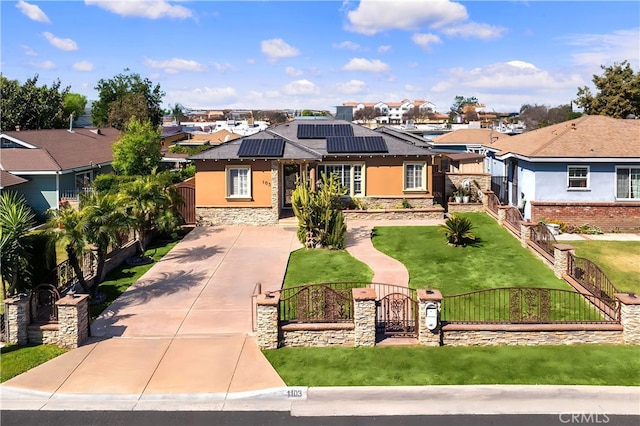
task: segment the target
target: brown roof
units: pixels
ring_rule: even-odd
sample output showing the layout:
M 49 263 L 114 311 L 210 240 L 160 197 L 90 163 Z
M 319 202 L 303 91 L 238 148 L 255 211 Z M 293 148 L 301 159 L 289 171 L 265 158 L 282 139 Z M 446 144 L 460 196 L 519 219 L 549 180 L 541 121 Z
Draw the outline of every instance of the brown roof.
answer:
M 2 132 L 3 134 L 36 147 L 35 149 L 27 148 L 2 148 L 0 163 L 2 169 L 12 171 L 59 171 L 88 166 L 92 164 L 101 164 L 110 163 L 113 159 L 112 144 L 120 137 L 120 132 L 116 129 L 111 128 L 101 129 L 77 128 L 73 132 L 63 129 L 56 129 Z
M 483 159 L 485 156 L 481 154 L 474 153 L 470 153 L 464 152 L 466 153 L 443 153 L 442 155 L 447 157 L 454 161 L 475 160 L 479 159 Z
M 0 189 L 16 185 L 27 182 L 28 180 L 12 174 L 8 172 L 4 171 L 0 171 Z
M 625 120 L 593 115 L 595 116 L 583 116 L 579 118 L 507 138 L 501 139 L 493 144 L 494 148 L 501 149 L 498 155 L 502 156 L 510 153 L 530 157 L 567 157 L 598 158 L 640 158 L 640 120 Z
M 443 145 L 447 144 L 452 145 L 475 144 L 480 144 L 488 146 L 495 145 L 497 140 L 506 139 L 510 138 L 512 136 L 489 129 L 459 129 L 436 137 L 432 140 L 434 144 Z M 493 139 L 493 145 L 491 142 Z

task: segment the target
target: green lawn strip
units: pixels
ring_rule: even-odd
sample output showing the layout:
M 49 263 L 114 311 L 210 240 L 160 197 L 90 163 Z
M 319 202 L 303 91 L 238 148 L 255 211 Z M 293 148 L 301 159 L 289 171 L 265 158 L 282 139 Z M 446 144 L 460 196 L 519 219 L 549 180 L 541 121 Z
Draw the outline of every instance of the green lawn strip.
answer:
M 589 241 L 569 241 L 568 243 L 576 248 L 576 256 L 587 258 L 598 266 L 612 282 L 617 289 L 622 292 L 632 292 L 640 294 L 640 281 L 638 277 L 640 274 L 640 241 L 609 241 L 591 240 Z
M 284 348 L 262 351 L 288 386 L 400 386 L 494 384 L 612 385 L 640 386 L 640 346 L 592 345 L 577 345 L 572 346 L 531 346 L 465 347 L 390 347 L 356 348 L 333 347 L 325 348 Z
M 102 303 L 98 305 L 90 305 L 90 316 L 92 321 L 110 305 L 115 300 L 145 273 L 158 261 L 170 251 L 179 241 L 165 242 L 152 243 L 145 253 L 148 256 L 152 257 L 155 262 L 150 264 L 135 266 L 129 266 L 126 262 L 106 276 L 106 279 L 99 285 L 99 291 L 106 295 L 106 300 Z
M 441 227 L 434 226 L 412 227 L 374 227 L 373 245 L 379 250 L 400 261 L 407 267 L 410 277 L 410 286 L 414 288 L 431 288 L 438 289 L 445 295 L 456 294 L 483 289 L 503 287 L 541 287 L 567 290 L 571 288 L 562 280 L 555 277 L 552 270 L 545 265 L 527 249 L 521 246 L 519 240 L 497 224 L 495 220 L 484 213 L 466 213 L 475 226 L 472 232 L 477 238 L 476 243 L 465 247 L 456 247 L 448 245 Z
M 351 256 L 346 250 L 308 249 L 302 248 L 291 253 L 288 264 L 283 287 L 284 288 L 311 283 L 344 281 L 357 282 L 371 282 L 373 275 L 373 271 L 364 263 Z
M 55 345 L 39 345 L 31 344 L 26 346 L 16 345 L 9 345 L 0 349 L 1 354 L 0 361 L 0 382 L 4 382 L 26 371 L 50 360 L 68 351 Z

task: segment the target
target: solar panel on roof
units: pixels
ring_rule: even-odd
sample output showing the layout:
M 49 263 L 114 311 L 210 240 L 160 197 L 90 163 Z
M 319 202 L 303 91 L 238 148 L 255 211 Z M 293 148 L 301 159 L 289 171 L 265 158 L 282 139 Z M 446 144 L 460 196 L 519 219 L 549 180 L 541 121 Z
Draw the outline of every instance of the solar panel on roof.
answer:
M 337 124 L 339 125 L 334 125 L 334 136 L 353 136 L 353 129 L 351 125 L 345 124 Z
M 327 153 L 380 153 L 389 152 L 385 140 L 380 136 L 368 136 L 364 137 L 360 136 L 334 136 L 330 137 L 327 137 Z
M 285 144 L 284 139 L 276 138 L 270 139 L 244 139 L 241 144 L 238 153 L 238 157 L 283 157 Z
M 303 139 L 314 138 L 315 125 L 313 124 L 299 124 L 297 130 L 297 136 L 299 139 Z

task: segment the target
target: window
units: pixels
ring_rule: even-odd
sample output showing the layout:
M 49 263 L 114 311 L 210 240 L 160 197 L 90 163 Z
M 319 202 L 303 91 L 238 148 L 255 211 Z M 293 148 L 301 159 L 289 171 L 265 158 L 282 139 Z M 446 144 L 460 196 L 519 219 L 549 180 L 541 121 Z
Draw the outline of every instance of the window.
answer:
M 81 173 L 77 173 L 75 177 L 76 187 L 76 191 L 82 191 L 88 189 L 91 185 L 93 181 L 93 175 L 92 171 L 88 171 Z
M 227 167 L 227 197 L 232 198 L 251 198 L 251 171 L 250 167 Z
M 589 166 L 568 166 L 568 188 L 571 189 L 585 189 L 585 190 L 589 188 Z
M 425 163 L 404 163 L 404 190 L 409 191 L 426 191 L 426 168 Z
M 620 167 L 616 167 L 616 199 L 640 199 L 640 168 Z
M 334 174 L 337 176 L 340 182 L 348 190 L 347 195 L 352 196 L 364 196 L 364 172 L 362 164 L 326 164 L 318 166 L 318 180 L 320 179 L 322 174 L 329 175 Z

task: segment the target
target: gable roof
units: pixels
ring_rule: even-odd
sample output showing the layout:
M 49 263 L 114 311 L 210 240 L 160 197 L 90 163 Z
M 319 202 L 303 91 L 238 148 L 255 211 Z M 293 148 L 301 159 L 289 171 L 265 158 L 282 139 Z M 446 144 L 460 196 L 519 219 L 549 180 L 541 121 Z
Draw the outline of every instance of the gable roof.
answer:
M 25 147 L 23 148 L 2 148 L 0 159 L 0 168 L 9 171 L 60 171 L 100 164 L 109 164 L 113 159 L 112 144 L 120 137 L 120 132 L 113 128 L 98 129 L 78 128 L 71 132 L 65 129 L 53 129 L 3 132 L 0 137 L 5 137 Z
M 583 116 L 579 118 L 528 132 L 500 140 L 494 143 L 492 147 L 499 149 L 498 156 L 503 156 L 511 154 L 532 158 L 568 158 L 632 158 L 640 160 L 640 120 L 626 120 L 594 115 L 592 116 Z
M 352 128 L 354 137 L 365 136 L 375 136 L 382 137 L 387 146 L 388 152 L 369 152 L 365 153 L 341 152 L 327 152 L 327 138 L 304 139 L 298 138 L 298 125 L 303 124 L 310 124 L 311 120 L 301 121 L 296 120 L 269 128 L 256 134 L 221 144 L 201 153 L 194 155 L 189 159 L 239 159 L 238 151 L 243 140 L 252 139 L 283 139 L 285 143 L 284 151 L 282 159 L 321 160 L 326 157 L 336 158 L 360 155 L 379 157 L 399 155 L 423 156 L 434 154 L 430 151 L 395 135 L 377 132 L 368 128 L 341 120 L 323 119 L 321 120 L 313 120 L 314 124 L 330 124 L 347 125 Z
M 512 136 L 489 129 L 459 129 L 457 130 L 440 135 L 432 139 L 432 144 L 437 145 L 461 145 L 476 144 L 488 146 L 495 145 L 497 140 L 510 138 Z
M 28 180 L 12 174 L 3 170 L 0 170 L 0 189 L 4 189 L 4 188 L 16 185 L 23 183 L 28 182 Z

